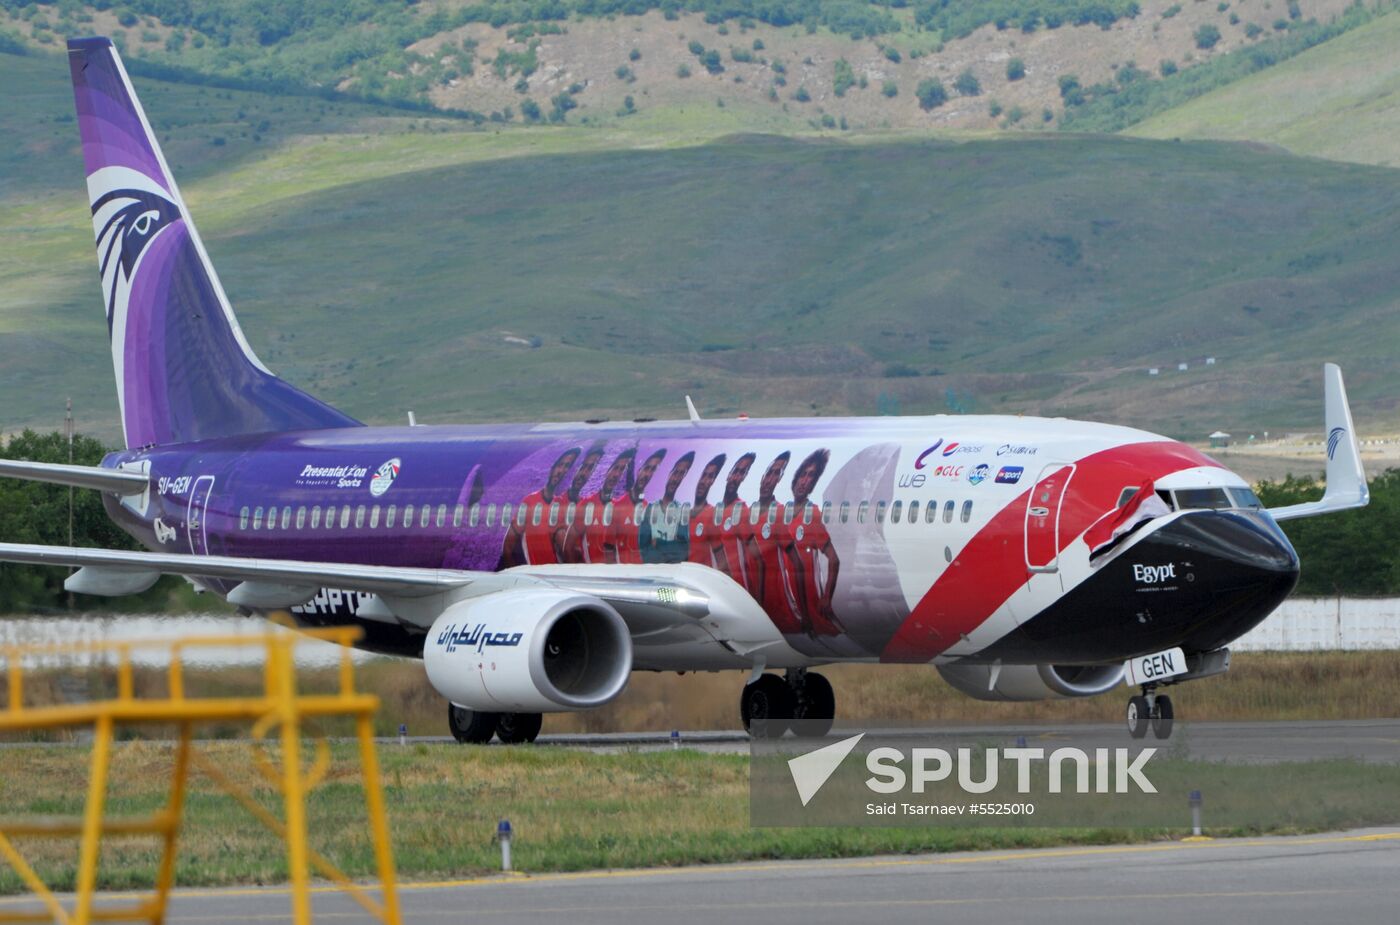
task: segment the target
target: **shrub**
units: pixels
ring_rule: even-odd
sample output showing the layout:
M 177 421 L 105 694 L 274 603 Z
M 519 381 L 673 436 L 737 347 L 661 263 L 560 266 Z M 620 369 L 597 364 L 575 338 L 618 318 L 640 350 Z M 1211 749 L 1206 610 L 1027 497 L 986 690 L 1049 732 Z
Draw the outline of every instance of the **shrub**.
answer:
M 752 52 L 746 49 L 738 48 L 731 48 L 731 57 L 735 62 L 744 63 L 751 63 L 755 60 Z
M 765 49 L 765 44 L 761 39 L 755 38 L 752 44 L 752 49 L 755 51 L 761 51 Z
M 1018 123 L 1024 118 L 1024 112 L 1020 106 L 1014 106 L 1008 111 L 1007 116 L 1008 120 L 1013 124 Z
M 700 60 L 710 74 L 717 74 L 722 73 L 725 69 L 721 61 L 720 54 L 714 50 L 708 50 Z
M 829 114 L 823 114 L 820 121 L 823 128 L 832 129 L 836 128 L 836 122 L 833 116 Z
M 1194 36 L 1196 47 L 1202 50 L 1208 50 L 1212 48 L 1220 41 L 1221 35 L 1218 28 L 1210 24 L 1204 24 L 1196 29 Z
M 634 48 L 629 51 L 629 61 L 635 62 L 641 59 L 642 55 L 639 49 Z
M 1049 107 L 1043 108 L 1042 117 L 1042 122 L 1048 123 L 1052 121 L 1054 117 L 1053 111 Z
M 1008 61 L 1006 68 L 1006 76 L 1009 81 L 1017 81 L 1023 79 L 1026 73 L 1024 62 L 1019 58 L 1013 58 Z
M 897 64 L 901 62 L 901 54 L 897 49 L 891 46 L 885 46 L 883 51 L 884 56 L 890 61 Z
M 139 21 L 137 16 L 132 12 L 128 10 L 124 10 L 118 14 L 118 21 L 121 26 L 125 28 L 130 28 L 136 25 Z
M 676 70 L 676 76 L 679 78 L 688 78 L 691 74 L 691 70 L 687 64 L 681 63 Z
M 997 100 L 992 100 L 989 104 L 988 111 L 989 117 L 995 119 L 1002 113 L 1003 109 L 1002 105 Z
M 688 48 L 691 53 L 697 57 L 703 56 L 705 52 L 704 46 L 698 40 L 691 40 L 688 45 Z
M 898 94 L 898 88 L 896 82 L 892 80 L 887 80 L 883 82 L 882 88 L 882 92 L 885 97 L 890 98 L 896 97 Z
M 632 76 L 631 68 L 626 65 L 620 65 L 615 70 L 615 76 L 619 79 L 626 80 Z
M 947 101 L 948 97 L 947 91 L 941 81 L 936 78 L 926 78 L 920 82 L 916 90 L 916 95 L 923 110 L 929 111 L 942 105 Z
M 960 73 L 954 82 L 954 88 L 961 96 L 978 96 L 981 92 L 980 83 L 970 69 L 966 69 Z
M 855 80 L 851 66 L 843 57 L 835 61 L 834 72 L 834 92 L 837 97 L 843 97 L 848 89 L 854 84 Z
M 804 103 L 809 102 L 811 98 L 805 86 L 800 86 L 795 93 L 793 97 L 797 102 Z
M 541 116 L 541 111 L 539 105 L 534 101 L 527 97 L 521 104 L 521 111 L 522 115 L 527 121 L 536 122 L 540 120 Z
M 1264 31 L 1262 27 L 1255 23 L 1251 22 L 1245 25 L 1245 34 L 1248 39 L 1253 39 L 1259 36 Z
M 1174 17 L 1181 12 L 1182 8 L 1181 4 L 1177 3 L 1169 7 L 1161 14 L 1163 19 L 1169 19 Z
M 1168 77 L 1178 72 L 1178 67 L 1175 61 L 1168 59 L 1160 62 L 1159 66 L 1159 70 L 1162 77 Z

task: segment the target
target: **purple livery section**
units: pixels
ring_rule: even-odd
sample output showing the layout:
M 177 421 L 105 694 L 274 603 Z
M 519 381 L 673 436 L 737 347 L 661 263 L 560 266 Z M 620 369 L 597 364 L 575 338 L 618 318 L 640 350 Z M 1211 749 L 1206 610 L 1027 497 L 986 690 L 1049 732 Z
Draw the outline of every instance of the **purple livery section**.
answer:
M 68 49 L 104 298 L 125 437 L 129 447 L 184 443 L 251 433 L 356 426 L 358 422 L 277 378 L 258 361 L 243 335 L 121 63 L 108 38 L 69 40 Z

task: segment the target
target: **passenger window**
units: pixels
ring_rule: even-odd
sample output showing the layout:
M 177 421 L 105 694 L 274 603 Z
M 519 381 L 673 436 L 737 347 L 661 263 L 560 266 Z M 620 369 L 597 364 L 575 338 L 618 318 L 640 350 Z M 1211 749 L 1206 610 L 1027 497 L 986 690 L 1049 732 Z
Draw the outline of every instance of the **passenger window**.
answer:
M 970 522 L 973 506 L 973 500 L 968 500 L 963 503 L 961 514 L 961 520 L 964 524 Z
M 364 527 L 366 516 L 366 505 L 360 505 L 355 509 L 354 521 L 356 529 L 361 529 Z
M 494 526 L 494 522 L 496 507 L 494 503 L 489 503 L 486 510 L 485 526 L 490 527 Z
M 436 527 L 441 528 L 445 526 L 447 521 L 447 505 L 443 504 L 440 504 L 437 509 L 435 521 Z
M 250 509 L 245 505 L 240 512 L 240 529 L 246 530 L 249 525 Z
M 585 507 L 583 521 L 585 528 L 593 525 L 595 513 L 595 504 L 591 502 Z
M 305 506 L 299 506 L 296 513 L 296 529 L 300 530 L 304 529 L 306 521 L 306 514 L 307 512 Z
M 869 506 L 869 501 L 861 501 L 857 510 L 857 523 L 865 523 Z
M 918 500 L 910 501 L 908 512 L 908 523 L 913 524 L 917 523 L 918 519 L 920 503 Z
M 569 526 L 573 525 L 575 521 L 577 510 L 576 503 L 571 501 L 565 508 L 565 524 Z
M 632 517 L 632 524 L 639 526 L 644 522 L 648 505 L 644 500 L 637 504 Z
M 876 507 L 876 522 L 883 524 L 885 519 L 887 503 L 882 500 L 877 502 Z
M 410 504 L 404 505 L 403 520 L 403 527 L 407 529 L 412 527 L 415 509 L 414 505 Z
M 342 507 L 339 525 L 341 529 L 346 529 L 349 525 L 351 514 L 351 506 L 347 504 Z
M 476 503 L 470 506 L 468 522 L 470 527 L 477 527 L 480 517 L 480 504 Z M 392 512 L 392 505 L 390 509 Z
M 523 527 L 526 525 L 528 517 L 528 507 L 522 504 L 517 507 L 516 524 L 519 527 Z
M 560 505 L 556 500 L 550 503 L 548 523 L 552 527 L 557 526 L 559 521 Z
M 803 523 L 809 526 L 812 522 L 815 510 L 815 506 L 809 502 L 804 506 Z
M 538 526 L 541 524 L 543 516 L 543 505 L 541 502 L 537 502 L 534 506 L 531 516 L 531 526 Z
M 379 524 L 381 510 L 380 505 L 375 504 L 371 509 L 370 514 L 369 525 L 371 529 L 377 529 Z
M 502 504 L 501 509 L 500 522 L 502 527 L 509 526 L 512 518 L 513 509 L 511 504 L 507 502 Z
M 397 507 L 394 503 L 387 506 L 385 514 L 385 525 L 387 529 L 391 529 L 395 528 L 397 520 L 396 516 Z
M 452 524 L 454 528 L 461 527 L 464 515 L 464 506 L 461 504 L 457 504 L 454 509 Z
M 312 529 L 316 529 L 320 526 L 321 510 L 320 505 L 312 506 L 311 513 L 310 526 Z
M 839 519 L 840 523 L 847 523 L 849 519 L 850 501 L 844 501 L 840 503 L 839 514 Z
M 722 504 L 719 506 L 715 506 L 713 510 L 713 521 L 715 526 L 721 526 L 723 522 L 723 516 L 724 512 Z
M 927 504 L 925 514 L 925 523 L 932 524 L 936 522 L 938 510 L 938 503 L 934 500 L 930 500 Z
M 952 500 L 948 500 L 944 506 L 944 514 L 943 519 L 945 523 L 952 523 L 955 509 L 955 502 Z
M 831 522 L 831 517 L 832 503 L 829 501 L 824 501 L 822 505 L 821 512 L 822 523 L 829 525 Z
M 612 502 L 610 501 L 604 504 L 602 511 L 602 524 L 609 527 L 612 523 L 614 506 Z M 717 514 L 719 509 L 717 508 Z
M 751 526 L 756 526 L 759 522 L 762 512 L 758 504 L 755 504 L 750 507 L 749 514 L 749 521 Z M 770 511 L 772 506 L 770 505 Z
M 890 522 L 894 524 L 900 523 L 902 510 L 902 502 L 897 500 L 891 505 L 890 516 Z
M 285 530 L 290 528 L 291 524 L 292 510 L 291 506 L 284 507 L 282 515 L 281 528 Z
M 795 505 L 793 502 L 789 502 L 784 505 L 784 524 L 790 524 L 793 522 L 795 513 Z
M 690 502 L 684 502 L 680 508 L 680 524 L 683 525 L 688 526 L 690 522 L 691 506 Z
M 257 530 L 261 528 L 263 512 L 263 507 L 255 507 L 252 524 L 252 529 Z
M 421 509 L 420 518 L 420 526 L 424 528 L 428 527 L 432 518 L 432 513 L 429 505 L 423 505 Z M 442 526 L 445 521 L 445 505 L 440 505 L 437 512 L 436 522 L 437 526 Z M 522 523 L 523 521 L 523 506 L 522 508 Z

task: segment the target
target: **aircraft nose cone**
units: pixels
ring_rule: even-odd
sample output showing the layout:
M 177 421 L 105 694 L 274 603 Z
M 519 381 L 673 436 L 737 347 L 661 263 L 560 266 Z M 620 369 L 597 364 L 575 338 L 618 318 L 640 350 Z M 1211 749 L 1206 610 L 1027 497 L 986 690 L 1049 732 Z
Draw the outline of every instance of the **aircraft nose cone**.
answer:
M 1227 644 L 1260 623 L 1286 598 L 1296 584 L 1300 572 L 1297 553 L 1272 518 L 1261 512 L 1223 511 L 1195 511 L 1184 513 L 1134 549 L 1133 578 L 1140 587 L 1151 585 L 1151 559 L 1159 558 L 1168 563 L 1174 585 L 1182 592 L 1182 605 L 1174 622 L 1179 644 L 1189 651 L 1210 650 Z

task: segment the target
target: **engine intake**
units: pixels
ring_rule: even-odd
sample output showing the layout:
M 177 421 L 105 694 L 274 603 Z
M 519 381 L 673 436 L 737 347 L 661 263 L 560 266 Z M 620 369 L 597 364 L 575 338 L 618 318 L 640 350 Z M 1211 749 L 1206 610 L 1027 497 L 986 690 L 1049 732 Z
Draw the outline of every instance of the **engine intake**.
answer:
M 1026 701 L 1075 698 L 1093 696 L 1107 692 L 1122 682 L 1123 665 L 1072 666 L 1047 664 L 1001 666 L 999 672 L 993 665 L 977 664 L 936 665 L 943 678 L 956 689 L 976 699 L 991 701 Z
M 550 589 L 530 589 L 492 593 L 452 605 L 434 623 L 425 642 L 423 658 L 431 685 L 452 703 L 481 711 L 548 712 L 590 709 L 610 702 L 625 688 L 632 666 L 632 647 L 626 624 L 609 604 L 592 596 Z

